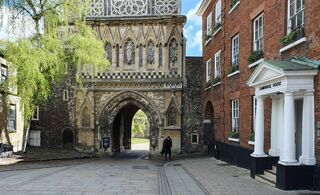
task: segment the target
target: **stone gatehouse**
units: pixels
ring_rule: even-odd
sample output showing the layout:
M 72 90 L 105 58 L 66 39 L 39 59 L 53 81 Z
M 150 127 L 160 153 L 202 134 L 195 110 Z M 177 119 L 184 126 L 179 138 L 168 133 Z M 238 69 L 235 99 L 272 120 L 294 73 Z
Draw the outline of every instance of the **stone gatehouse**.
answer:
M 200 58 L 190 58 L 186 60 L 185 53 L 186 41 L 183 35 L 183 28 L 187 17 L 180 15 L 181 2 L 168 0 L 137 0 L 134 5 L 130 3 L 121 3 L 115 0 L 106 1 L 92 1 L 87 21 L 90 26 L 97 31 L 98 36 L 105 44 L 106 56 L 110 62 L 109 70 L 101 71 L 94 75 L 92 70 L 82 70 L 82 77 L 84 81 L 84 87 L 80 89 L 73 85 L 68 81 L 61 87 L 56 88 L 55 94 L 46 105 L 40 108 L 39 121 L 33 121 L 32 131 L 41 130 L 41 146 L 58 147 L 71 147 L 80 151 L 104 153 L 108 152 L 112 153 L 131 148 L 131 123 L 136 112 L 141 109 L 147 116 L 150 127 L 150 154 L 159 153 L 162 147 L 162 141 L 167 136 L 171 136 L 173 140 L 173 152 L 178 153 L 184 151 L 192 152 L 201 150 L 201 128 L 201 81 Z M 110 147 L 106 152 L 102 147 L 102 138 L 110 138 Z

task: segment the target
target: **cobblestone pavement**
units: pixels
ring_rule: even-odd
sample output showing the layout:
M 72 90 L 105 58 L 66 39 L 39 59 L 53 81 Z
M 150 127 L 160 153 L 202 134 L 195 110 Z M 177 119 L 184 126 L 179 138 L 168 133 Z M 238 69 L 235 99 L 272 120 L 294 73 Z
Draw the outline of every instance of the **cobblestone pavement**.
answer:
M 290 192 L 285 192 L 260 183 L 254 180 L 249 177 L 249 171 L 222 162 L 208 157 L 173 161 L 166 163 L 161 160 L 142 160 L 146 152 L 135 152 L 123 153 L 112 158 L 92 159 L 88 159 L 69 161 L 44 162 L 43 164 L 35 163 L 31 169 L 30 163 L 21 163 L 20 170 L 0 171 L 0 195 L 15 194 L 31 195 L 36 194 L 42 195 L 49 194 L 95 194 L 135 194 L 186 195 L 188 194 L 193 195 L 212 194 L 216 195 L 225 194 L 250 194 L 256 194 L 260 195 L 269 194 L 308 194 L 312 193 L 308 191 Z

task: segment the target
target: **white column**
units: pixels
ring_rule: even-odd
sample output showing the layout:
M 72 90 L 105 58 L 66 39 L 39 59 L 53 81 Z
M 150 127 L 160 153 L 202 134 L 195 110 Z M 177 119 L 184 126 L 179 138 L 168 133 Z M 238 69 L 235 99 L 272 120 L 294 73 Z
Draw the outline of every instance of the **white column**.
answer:
M 271 124 L 271 147 L 269 151 L 269 155 L 276 156 L 280 156 L 280 152 L 279 148 L 278 139 L 277 134 L 278 136 L 278 131 L 280 130 L 279 125 L 279 123 L 280 115 L 284 114 L 283 113 L 279 113 L 280 109 L 279 108 L 279 103 L 280 101 L 278 96 L 274 96 L 276 97 L 272 97 L 272 105 Z
M 252 155 L 250 156 L 257 157 L 264 157 L 268 156 L 264 153 L 264 104 L 263 97 L 259 96 L 258 98 L 257 96 L 257 105 L 256 112 L 255 137 L 255 142 L 254 151 Z
M 280 159 L 283 159 L 278 163 L 285 165 L 297 165 L 296 154 L 295 133 L 295 116 L 294 101 L 294 97 L 292 92 L 285 92 L 284 95 L 284 132 L 283 137 L 284 135 L 283 151 L 282 155 L 284 156 Z
M 314 165 L 316 164 L 315 155 L 315 139 L 314 114 L 314 96 L 313 92 L 307 92 L 304 96 L 303 100 L 302 129 L 302 154 L 299 159 L 299 162 L 306 165 Z

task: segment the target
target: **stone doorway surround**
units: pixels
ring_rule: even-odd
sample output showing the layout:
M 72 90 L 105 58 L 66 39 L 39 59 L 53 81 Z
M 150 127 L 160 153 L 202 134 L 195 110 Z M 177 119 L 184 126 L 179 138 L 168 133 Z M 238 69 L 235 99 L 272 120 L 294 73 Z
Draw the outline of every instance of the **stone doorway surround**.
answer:
M 317 65 L 310 61 L 293 59 L 288 61 L 264 61 L 255 69 L 247 83 L 251 87 L 255 87 L 255 94 L 257 98 L 257 117 L 256 121 L 255 146 L 252 156 L 257 158 L 267 156 L 264 151 L 264 99 L 267 95 L 272 98 L 271 137 L 271 147 L 269 153 L 272 156 L 280 156 L 279 164 L 286 165 L 315 165 L 315 146 L 314 139 L 315 135 L 314 118 L 314 76 L 318 74 Z M 295 123 L 295 99 L 303 98 L 302 141 L 302 154 L 299 158 L 299 161 L 296 160 Z
M 110 101 L 106 103 L 104 108 L 99 116 L 99 134 L 104 137 L 113 137 L 113 126 L 116 116 L 120 113 L 122 109 L 132 105 L 142 110 L 146 115 L 148 119 L 150 126 L 150 137 L 149 135 L 150 143 L 150 153 L 155 153 L 154 149 L 159 147 L 160 136 L 160 132 L 163 128 L 162 120 L 159 112 L 152 100 L 138 92 L 132 91 L 124 91 L 115 95 Z M 111 149 L 107 152 L 112 153 L 113 150 L 112 145 L 113 145 L 111 142 Z

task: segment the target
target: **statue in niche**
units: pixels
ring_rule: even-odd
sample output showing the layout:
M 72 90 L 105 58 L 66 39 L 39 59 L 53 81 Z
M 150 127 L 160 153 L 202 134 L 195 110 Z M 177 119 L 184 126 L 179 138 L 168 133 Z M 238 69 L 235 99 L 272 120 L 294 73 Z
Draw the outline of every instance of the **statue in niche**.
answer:
M 128 40 L 125 45 L 124 50 L 125 48 L 124 56 L 125 54 L 124 59 L 125 63 L 129 65 L 135 64 L 134 63 L 134 57 L 135 53 L 134 48 L 135 50 L 134 43 L 130 40 Z
M 154 43 L 151 41 L 149 41 L 147 48 L 147 60 L 148 64 L 154 64 L 155 62 L 155 52 Z
M 176 124 L 176 111 L 175 107 L 171 106 L 169 110 L 168 111 L 168 117 L 167 115 L 168 119 L 168 126 L 175 126 Z
M 82 119 L 81 123 L 82 121 L 81 126 L 84 127 L 90 127 L 90 115 L 89 111 L 87 107 L 85 107 L 82 112 Z

